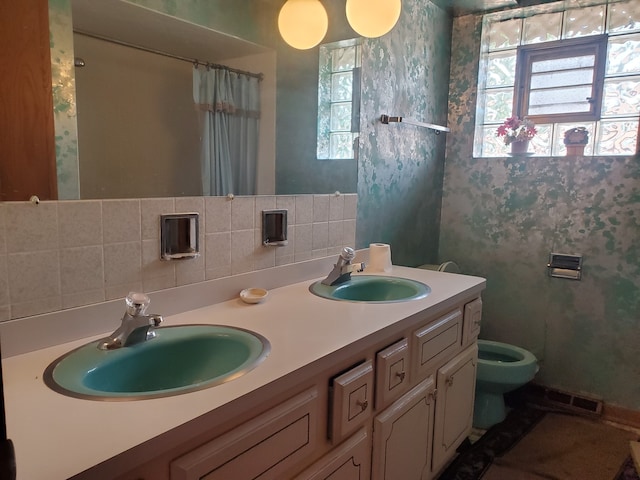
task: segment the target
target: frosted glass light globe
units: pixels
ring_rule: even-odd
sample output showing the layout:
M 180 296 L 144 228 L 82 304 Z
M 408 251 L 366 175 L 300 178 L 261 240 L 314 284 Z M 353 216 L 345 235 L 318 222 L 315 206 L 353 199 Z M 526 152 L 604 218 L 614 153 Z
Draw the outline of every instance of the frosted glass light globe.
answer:
M 326 34 L 328 27 L 328 15 L 322 3 L 318 0 L 288 0 L 281 9 L 278 18 L 278 27 L 281 35 L 285 42 L 294 48 L 303 50 L 312 48 L 320 43 Z
M 401 10 L 401 0 L 346 0 L 346 15 L 349 23 L 354 30 L 359 34 L 365 37 L 372 38 L 379 37 L 390 31 L 395 25 L 399 18 Z

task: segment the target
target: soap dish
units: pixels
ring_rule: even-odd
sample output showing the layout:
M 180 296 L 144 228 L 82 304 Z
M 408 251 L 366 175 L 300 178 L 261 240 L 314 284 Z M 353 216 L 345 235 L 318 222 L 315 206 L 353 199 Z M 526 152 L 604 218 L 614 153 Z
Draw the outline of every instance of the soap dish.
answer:
M 258 288 L 249 288 L 241 291 L 240 293 L 240 297 L 245 303 L 254 304 L 259 303 L 265 300 L 268 295 L 268 291 L 266 289 Z

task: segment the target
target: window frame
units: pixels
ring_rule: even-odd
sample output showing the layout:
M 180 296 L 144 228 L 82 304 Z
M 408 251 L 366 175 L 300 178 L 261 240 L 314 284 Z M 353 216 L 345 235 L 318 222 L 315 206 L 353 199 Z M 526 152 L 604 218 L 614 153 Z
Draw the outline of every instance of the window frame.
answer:
M 521 118 L 526 116 L 537 124 L 596 121 L 600 120 L 602 106 L 604 82 L 607 58 L 607 50 L 608 34 L 603 34 L 518 46 L 516 57 L 516 67 L 513 104 L 513 112 Z M 526 113 L 529 106 L 529 96 L 531 80 L 531 67 L 533 62 L 543 60 L 566 58 L 588 54 L 594 54 L 595 58 L 594 67 L 594 79 L 592 83 L 589 112 L 582 112 L 536 115 L 530 115 Z
M 362 42 L 361 38 L 354 38 L 320 45 L 319 58 L 320 65 L 318 79 L 318 107 L 316 153 L 316 159 L 321 161 L 354 160 L 358 157 L 358 139 L 360 131 L 361 72 Z M 333 74 L 351 72 L 352 80 L 351 100 L 332 101 L 332 82 Z M 349 102 L 351 109 L 351 120 L 349 130 L 332 130 L 331 125 L 331 106 Z M 331 138 L 333 134 L 350 134 L 352 138 L 351 156 L 347 157 L 331 156 Z M 352 69 L 342 70 L 333 70 L 332 59 L 335 50 L 355 48 L 355 65 Z M 328 71 L 322 68 L 328 64 Z M 323 59 L 323 48 L 325 53 Z

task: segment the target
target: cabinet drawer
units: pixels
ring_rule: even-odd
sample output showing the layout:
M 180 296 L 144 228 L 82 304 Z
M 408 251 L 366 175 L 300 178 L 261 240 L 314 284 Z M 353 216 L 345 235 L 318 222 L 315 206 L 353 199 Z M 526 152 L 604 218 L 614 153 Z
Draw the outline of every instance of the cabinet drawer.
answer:
M 462 320 L 462 310 L 458 308 L 417 330 L 413 332 L 412 347 L 414 358 L 412 362 L 413 366 L 414 381 L 426 378 L 433 370 L 455 354 L 461 348 Z
M 376 409 L 381 409 L 401 396 L 407 389 L 410 383 L 409 368 L 410 363 L 409 352 L 409 341 L 404 337 L 403 339 L 378 352 L 376 356 Z
M 371 440 L 365 428 L 362 428 L 348 439 L 300 474 L 293 479 L 295 480 L 366 480 L 370 479 L 370 460 Z
M 373 386 L 374 378 L 372 361 L 369 360 L 334 378 L 331 390 L 331 413 L 330 434 L 331 440 L 335 443 L 340 441 L 362 424 L 370 417 L 373 409 Z
M 177 459 L 171 463 L 171 480 L 212 480 L 284 479 L 288 470 L 314 451 L 316 444 L 316 434 L 318 393 L 316 389 L 312 388 L 296 396 L 263 414 Z
M 475 341 L 478 337 L 481 325 L 482 309 L 482 302 L 481 298 L 478 298 L 465 305 L 464 310 L 463 342 L 463 345 L 467 345 Z

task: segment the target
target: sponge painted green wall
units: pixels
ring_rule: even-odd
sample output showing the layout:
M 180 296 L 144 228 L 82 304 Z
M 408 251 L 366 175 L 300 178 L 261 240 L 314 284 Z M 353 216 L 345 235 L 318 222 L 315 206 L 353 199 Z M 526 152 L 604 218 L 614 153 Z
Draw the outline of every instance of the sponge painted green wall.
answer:
M 436 135 L 435 131 L 402 123 L 385 125 L 380 122 L 380 115 L 385 114 L 428 123 L 447 125 L 447 100 L 452 20 L 447 12 L 426 0 L 403 1 L 403 8 L 399 22 L 390 33 L 380 38 L 365 41 L 363 47 L 363 74 L 360 157 L 358 164 L 358 192 L 357 243 L 360 248 L 372 242 L 391 243 L 393 263 L 414 266 L 435 261 L 438 247 L 439 220 L 446 135 Z
M 454 130 L 448 138 L 439 255 L 441 260 L 454 259 L 466 273 L 487 277 L 481 337 L 519 345 L 530 350 L 540 359 L 541 369 L 536 381 L 551 387 L 601 397 L 605 402 L 633 409 L 640 409 L 640 364 L 637 355 L 640 338 L 640 160 L 632 157 L 472 158 L 472 150 L 481 24 L 480 16 L 456 17 L 453 31 L 449 110 Z M 550 252 L 581 253 L 584 257 L 584 274 L 581 282 L 548 277 L 546 266 Z

